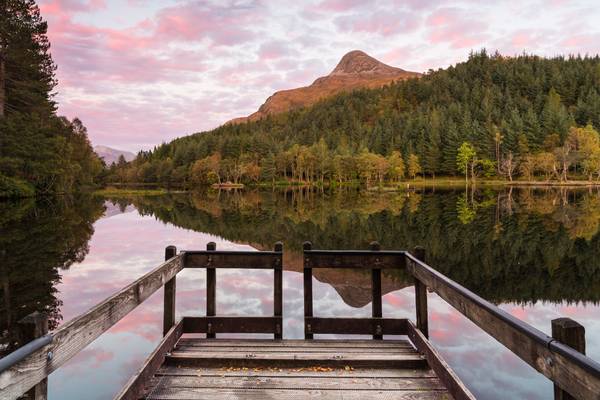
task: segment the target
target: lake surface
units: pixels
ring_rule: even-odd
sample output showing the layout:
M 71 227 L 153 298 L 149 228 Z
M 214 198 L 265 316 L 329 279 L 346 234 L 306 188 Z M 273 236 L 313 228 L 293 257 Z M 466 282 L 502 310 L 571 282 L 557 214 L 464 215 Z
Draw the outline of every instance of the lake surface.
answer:
M 565 315 L 586 326 L 587 354 L 600 361 L 600 192 L 586 189 L 504 189 L 471 191 L 426 189 L 400 193 L 294 191 L 230 192 L 108 199 L 95 197 L 0 203 L 0 299 L 0 326 L 4 352 L 12 348 L 16 335 L 15 322 L 36 309 L 49 311 L 52 329 L 82 313 L 162 262 L 166 245 L 175 245 L 180 249 L 204 249 L 207 243 L 215 240 L 218 249 L 270 249 L 276 241 L 284 241 L 284 338 L 303 337 L 302 241 L 311 240 L 315 249 L 366 249 L 371 241 L 378 240 L 384 249 L 411 249 L 418 245 L 426 247 L 428 263 L 461 284 L 550 335 L 550 320 Z M 481 399 L 552 399 L 552 384 L 432 293 L 429 297 L 430 339 L 471 390 Z M 130 377 L 162 337 L 162 292 L 158 292 L 49 378 L 49 399 L 110 399 Z M 313 284 L 315 316 L 368 316 L 370 312 L 370 274 L 361 271 L 316 270 Z M 272 271 L 217 270 L 217 313 L 243 315 L 272 314 Z M 203 315 L 205 308 L 205 270 L 185 270 L 177 276 L 177 315 Z M 384 275 L 383 314 L 388 317 L 414 317 L 414 288 L 404 274 Z

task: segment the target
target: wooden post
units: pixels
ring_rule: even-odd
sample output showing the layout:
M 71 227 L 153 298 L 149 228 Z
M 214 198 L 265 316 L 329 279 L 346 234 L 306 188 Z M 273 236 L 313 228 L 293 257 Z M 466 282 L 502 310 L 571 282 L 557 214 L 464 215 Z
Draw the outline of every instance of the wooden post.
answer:
M 381 276 L 381 269 L 377 269 L 373 268 L 372 270 L 372 318 L 382 318 L 382 299 Z M 373 335 L 373 339 L 379 340 L 383 339 L 382 331 L 382 327 L 379 325 L 376 326 L 376 331 Z M 375 241 L 370 244 L 369 249 L 372 251 L 381 251 L 381 245 Z
M 312 267 L 311 269 L 309 259 L 304 253 L 304 305 L 305 327 L 305 339 L 313 339 L 312 327 L 306 321 L 306 317 L 313 317 L 312 290 Z M 307 241 L 303 245 L 303 250 L 304 252 L 312 250 L 312 243 Z
M 282 318 L 283 304 L 282 284 L 283 262 L 283 242 L 276 242 L 274 248 L 275 252 L 281 253 L 280 258 L 281 261 L 277 264 L 274 270 L 274 316 L 277 317 Z M 274 339 L 282 339 L 282 320 L 280 324 L 279 322 L 276 327 L 276 331 L 274 335 Z
M 164 300 L 163 323 L 163 336 L 167 334 L 171 328 L 171 327 L 175 325 L 176 293 L 176 276 L 173 276 L 164 286 Z M 167 246 L 165 249 L 165 261 L 166 261 L 176 256 L 177 250 L 175 246 Z
M 216 316 L 216 272 L 215 268 L 206 268 L 206 279 L 207 283 L 206 296 L 206 316 Z M 215 334 L 212 330 L 212 326 L 209 322 L 206 337 L 209 338 L 215 338 Z M 209 242 L 206 247 L 207 251 L 216 251 L 216 243 L 212 242 Z M 210 256 L 209 258 L 209 266 L 210 264 Z
M 573 348 L 575 350 L 585 355 L 585 328 L 575 321 L 569 318 L 559 318 L 551 321 L 552 329 L 552 337 L 558 341 Z M 554 384 L 554 400 L 574 400 L 575 398 L 565 391 L 561 389 L 558 385 Z
M 18 322 L 20 337 L 20 345 L 22 346 L 34 340 L 47 334 L 48 332 L 48 317 L 45 313 L 35 312 L 28 315 Z M 47 400 L 47 379 L 46 377 L 27 392 L 23 397 L 24 399 L 41 400 Z
M 426 338 L 428 338 L 428 317 L 427 294 L 427 287 L 419 280 L 416 277 L 414 281 L 415 289 L 416 322 L 417 328 L 421 331 Z M 413 254 L 419 261 L 425 261 L 425 248 L 418 246 L 414 248 Z

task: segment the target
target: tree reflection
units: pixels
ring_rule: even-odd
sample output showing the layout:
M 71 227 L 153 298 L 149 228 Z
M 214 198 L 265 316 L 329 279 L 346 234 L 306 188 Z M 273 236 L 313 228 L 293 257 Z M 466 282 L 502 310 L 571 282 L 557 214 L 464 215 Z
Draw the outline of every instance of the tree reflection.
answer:
M 51 199 L 29 200 L 17 202 L 0 202 L 0 257 L 0 277 L 1 281 L 0 294 L 0 323 L 2 352 L 10 352 L 18 345 L 19 339 L 16 327 L 16 322 L 34 311 L 48 312 L 50 329 L 56 328 L 62 318 L 60 311 L 61 302 L 56 297 L 56 285 L 61 279 L 60 270 L 69 268 L 73 263 L 81 262 L 89 251 L 88 242 L 93 233 L 93 224 L 102 214 L 104 210 L 102 199 L 86 197 L 63 197 Z
M 144 198 L 119 199 L 124 203 L 132 203 L 144 214 L 150 214 L 161 220 L 184 228 L 218 235 L 232 241 L 247 243 L 259 248 L 270 248 L 275 241 L 284 240 L 288 254 L 286 268 L 300 271 L 302 267 L 300 254 L 303 240 L 311 240 L 318 249 L 366 249 L 370 241 L 377 240 L 387 249 L 411 249 L 416 245 L 425 245 L 429 263 L 473 291 L 494 302 L 514 301 L 524 303 L 541 300 L 578 302 L 583 301 L 597 302 L 600 298 L 600 194 L 596 191 L 559 189 L 507 188 L 498 190 L 475 190 L 465 196 L 464 192 L 452 190 L 390 193 L 377 193 L 353 191 L 327 192 L 304 189 L 275 192 L 223 192 Z M 411 282 L 404 276 L 395 278 L 395 288 L 404 287 Z M 366 294 L 355 301 L 357 306 L 369 300 Z M 363 291 L 369 283 L 366 277 L 356 291 Z M 320 280 L 336 283 L 324 276 Z

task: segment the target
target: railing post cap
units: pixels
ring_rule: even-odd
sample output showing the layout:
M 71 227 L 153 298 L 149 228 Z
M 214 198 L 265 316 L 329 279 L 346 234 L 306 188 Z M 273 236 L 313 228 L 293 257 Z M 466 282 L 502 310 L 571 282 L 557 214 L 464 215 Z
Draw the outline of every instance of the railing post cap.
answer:
M 552 326 L 559 326 L 562 328 L 581 328 L 585 329 L 583 325 L 572 319 L 567 317 L 561 317 L 559 318 L 553 319 L 551 322 Z
M 214 242 L 208 242 L 206 246 L 207 251 L 215 251 L 216 249 L 216 243 Z
M 369 249 L 372 251 L 377 251 L 381 250 L 381 246 L 379 242 L 377 241 L 372 241 L 369 245 Z
M 172 245 L 170 245 L 165 248 L 165 260 L 167 260 L 175 256 L 177 252 L 177 250 L 176 246 Z
M 305 241 L 303 244 L 303 250 L 308 251 L 306 250 L 311 250 L 312 248 L 312 243 L 309 241 Z
M 283 242 L 279 241 L 274 244 L 274 251 L 278 252 L 282 252 L 283 250 Z
M 419 260 L 424 262 L 425 260 L 425 248 L 421 246 L 415 246 L 413 251 L 413 255 Z

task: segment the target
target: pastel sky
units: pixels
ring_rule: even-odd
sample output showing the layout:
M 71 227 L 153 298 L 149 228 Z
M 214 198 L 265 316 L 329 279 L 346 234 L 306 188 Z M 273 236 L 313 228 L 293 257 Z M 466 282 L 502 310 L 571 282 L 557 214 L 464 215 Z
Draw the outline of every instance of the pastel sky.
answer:
M 156 0 L 39 0 L 42 15 L 48 20 L 52 54 L 57 65 L 59 114 L 80 117 L 88 128 L 92 143 L 133 151 L 147 149 L 176 137 L 217 127 L 231 118 L 247 115 L 256 110 L 273 91 L 307 85 L 320 76 L 328 74 L 347 51 L 360 49 L 388 64 L 419 72 L 445 67 L 465 59 L 471 49 L 486 48 L 510 55 L 526 52 L 550 56 L 560 54 L 597 54 L 600 50 L 600 9 L 596 0 L 526 0 L 484 1 L 402 0 L 390 1 L 343 0 L 285 1 L 246 0 L 196 1 Z

